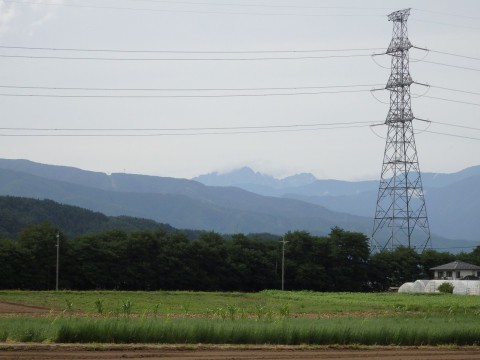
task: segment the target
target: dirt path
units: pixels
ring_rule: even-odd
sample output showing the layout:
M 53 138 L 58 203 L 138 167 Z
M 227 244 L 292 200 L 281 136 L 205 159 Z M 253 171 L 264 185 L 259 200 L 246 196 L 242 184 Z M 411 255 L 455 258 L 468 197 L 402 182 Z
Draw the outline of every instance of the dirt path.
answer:
M 45 307 L 26 305 L 15 303 L 5 302 L 1 301 L 0 304 L 0 315 L 11 314 L 23 314 L 36 315 L 48 313 L 50 312 L 50 309 Z
M 15 345 L 2 344 L 0 348 L 0 359 L 36 360 L 55 359 L 71 359 L 75 360 L 86 359 L 134 359 L 191 360 L 195 359 L 202 360 L 240 360 L 247 359 L 280 360 L 335 359 L 352 360 L 367 359 L 382 360 L 461 360 L 480 359 L 480 348 L 460 348 L 456 349 L 434 348 L 413 348 L 385 347 L 354 350 L 350 349 L 334 349 L 326 348 L 318 349 L 295 347 L 271 347 L 197 346 L 188 347 L 160 346 L 99 346 L 95 348 L 91 345 Z

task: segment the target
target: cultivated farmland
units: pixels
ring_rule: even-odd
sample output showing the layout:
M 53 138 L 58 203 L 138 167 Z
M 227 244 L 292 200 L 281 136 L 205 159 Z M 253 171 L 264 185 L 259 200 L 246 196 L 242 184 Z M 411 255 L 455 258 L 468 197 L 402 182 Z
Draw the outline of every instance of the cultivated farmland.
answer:
M 221 344 L 243 346 L 400 346 L 477 346 L 480 340 L 480 301 L 477 297 L 457 296 L 449 294 L 333 293 L 267 291 L 256 293 L 157 292 L 132 292 L 98 291 L 84 292 L 64 291 L 56 292 L 0 291 L 1 310 L 0 317 L 0 341 L 7 343 L 39 343 L 172 344 L 202 344 L 210 346 Z

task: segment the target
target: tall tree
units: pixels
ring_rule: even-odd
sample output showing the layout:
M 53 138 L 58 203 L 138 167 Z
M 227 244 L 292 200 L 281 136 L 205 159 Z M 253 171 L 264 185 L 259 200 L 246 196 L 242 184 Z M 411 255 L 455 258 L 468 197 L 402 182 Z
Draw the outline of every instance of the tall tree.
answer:
M 331 275 L 334 279 L 334 286 L 332 290 L 337 291 L 360 291 L 366 289 L 368 280 L 368 262 L 370 254 L 368 239 L 363 233 L 346 231 L 339 228 L 333 228 L 329 235 L 332 251 L 331 255 L 333 265 L 331 269 Z

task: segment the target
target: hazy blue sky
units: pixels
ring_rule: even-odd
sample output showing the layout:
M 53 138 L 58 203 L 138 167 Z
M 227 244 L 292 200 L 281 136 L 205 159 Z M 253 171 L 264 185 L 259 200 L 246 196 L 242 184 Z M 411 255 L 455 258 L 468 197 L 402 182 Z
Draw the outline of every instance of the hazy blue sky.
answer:
M 125 172 L 189 178 L 203 173 L 228 170 L 244 166 L 280 177 L 300 172 L 310 172 L 320 178 L 374 179 L 379 176 L 384 148 L 385 126 L 370 128 L 366 122 L 380 123 L 385 120 L 389 105 L 375 100 L 369 91 L 326 94 L 292 94 L 310 92 L 368 90 L 388 80 L 390 61 L 388 56 L 376 57 L 377 65 L 369 55 L 387 47 L 392 36 L 392 23 L 386 19 L 390 11 L 413 7 L 408 25 L 411 43 L 439 52 L 411 51 L 411 58 L 426 60 L 411 63 L 410 72 L 415 81 L 433 85 L 425 97 L 413 98 L 412 105 L 416 117 L 432 120 L 432 125 L 416 121 L 417 141 L 421 170 L 432 172 L 451 172 L 480 163 L 480 49 L 480 0 L 471 1 L 299 0 L 187 0 L 183 1 L 137 0 L 59 0 L 0 1 L 0 103 L 2 135 L 36 135 L 0 137 L 0 158 L 22 158 L 50 164 L 68 165 L 103 172 Z M 6 47 L 100 50 L 123 50 L 128 52 L 37 50 Z M 360 51 L 312 52 L 262 52 L 258 51 L 328 50 L 367 49 Z M 338 124 L 334 130 L 321 126 L 270 128 L 274 126 L 308 125 Z M 70 95 L 90 97 L 57 97 L 5 96 L 12 95 Z M 424 95 L 426 88 L 412 85 L 412 93 Z M 388 92 L 376 92 L 379 101 L 388 102 Z M 83 57 L 95 59 L 58 59 L 33 57 Z M 332 55 L 368 55 L 355 57 L 318 58 Z M 223 96 L 272 94 L 291 94 L 280 96 Z M 270 58 L 261 60 L 224 60 L 233 58 Z M 478 140 L 436 134 L 431 132 L 472 137 Z M 438 53 L 445 52 L 477 58 L 471 59 Z M 320 87 L 366 85 L 362 87 L 321 88 Z M 467 102 L 475 105 L 435 99 L 431 97 Z M 73 88 L 77 89 L 35 89 L 30 87 Z M 92 129 L 67 131 L 38 129 Z M 224 89 L 219 92 L 191 89 Z M 37 136 L 71 134 L 67 137 Z M 126 95 L 135 97 L 92 97 Z M 120 134 L 157 136 L 116 136 Z M 261 127 L 240 130 L 234 127 Z M 11 128 L 28 128 L 34 130 L 15 130 Z M 114 136 L 80 136 L 101 134 Z

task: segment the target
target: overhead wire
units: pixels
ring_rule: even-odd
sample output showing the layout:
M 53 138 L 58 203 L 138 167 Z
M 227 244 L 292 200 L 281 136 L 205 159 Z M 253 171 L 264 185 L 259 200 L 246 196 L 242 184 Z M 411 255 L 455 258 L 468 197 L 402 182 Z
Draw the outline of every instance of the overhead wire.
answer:
M 450 64 L 432 61 L 426 60 L 415 59 L 413 60 L 417 60 L 420 62 L 444 66 L 461 69 L 473 71 L 480 72 L 480 70 L 479 68 L 475 68 L 463 66 L 461 66 Z
M 72 8 L 94 9 L 103 10 L 129 11 L 140 12 L 165 13 L 206 14 L 229 15 L 272 16 L 286 16 L 309 17 L 356 17 L 360 16 L 375 17 L 383 17 L 386 15 L 374 14 L 330 14 L 308 13 L 286 13 L 278 12 L 274 13 L 250 11 L 230 11 L 208 10 L 175 9 L 144 8 L 111 6 L 95 5 L 66 4 L 62 3 L 42 2 L 26 1 L 2 0 L 6 3 L 21 5 L 39 5 Z M 352 8 L 348 10 L 359 10 Z
M 411 19 L 408 21 L 419 22 L 434 24 L 447 26 L 454 27 L 463 28 L 473 30 L 480 30 L 480 27 L 471 26 L 465 25 L 455 24 L 437 21 L 433 21 L 415 18 L 413 19 Z
M 447 98 L 427 95 L 428 91 L 427 91 L 422 94 L 417 94 L 413 93 L 411 94 L 412 98 L 426 98 L 443 101 L 475 106 L 480 106 L 480 103 L 478 103 Z M 428 85 L 428 88 L 436 88 L 445 90 L 458 92 L 476 95 L 480 95 L 480 93 L 473 92 L 456 89 L 449 88 L 437 86 L 432 86 Z M 374 99 L 383 104 L 388 104 L 388 102 L 383 101 L 378 98 L 374 95 L 374 92 L 382 90 L 383 91 L 389 90 L 385 88 L 378 88 L 369 90 Z
M 449 52 L 447 52 L 435 50 L 426 49 L 430 52 L 446 55 L 457 57 L 464 58 L 472 60 L 480 60 L 480 57 L 467 56 L 467 55 L 460 54 Z
M 472 130 L 480 131 L 480 128 L 468 126 L 461 125 L 455 124 L 446 123 L 444 122 L 434 121 L 433 124 L 437 124 L 447 126 L 461 128 Z
M 469 18 L 473 20 L 480 20 L 480 17 L 470 16 L 472 15 L 458 14 L 442 12 L 434 10 L 429 10 L 418 8 L 412 8 L 412 10 L 418 11 L 420 12 L 429 13 L 447 16 L 454 17 Z
M 160 3 L 189 5 L 204 6 L 219 6 L 223 7 L 227 6 L 240 7 L 246 7 L 269 8 L 282 8 L 305 9 L 342 9 L 369 10 L 389 10 L 393 8 L 373 7 L 361 7 L 339 6 L 317 6 L 319 5 L 311 6 L 302 5 L 268 4 L 264 4 L 258 3 L 252 4 L 224 2 L 220 3 L 216 2 L 196 2 L 188 1 L 166 0 L 128 0 L 130 1 L 137 2 Z
M 343 49 L 288 50 L 218 51 L 183 51 L 161 50 L 135 50 L 101 49 L 58 48 L 10 46 L 2 45 L 0 48 L 5 49 L 62 51 L 93 52 L 126 53 L 158 53 L 181 54 L 250 54 L 273 53 L 298 53 L 355 51 L 376 50 L 381 48 Z M 266 60 L 291 60 L 314 59 L 371 56 L 366 54 L 333 55 L 323 56 L 277 57 L 231 58 L 122 58 L 88 57 L 48 56 L 24 55 L 10 55 L 0 54 L 0 57 L 51 59 L 74 60 L 114 60 L 137 61 L 243 61 Z M 342 90 L 338 91 L 304 92 L 255 94 L 224 94 L 202 95 L 75 95 L 41 94 L 0 94 L 0 96 L 45 97 L 100 97 L 104 98 L 123 97 L 133 98 L 164 97 L 170 98 L 181 97 L 217 97 L 272 96 L 311 95 L 371 91 L 369 90 Z M 3 88 L 51 90 L 111 91 L 258 91 L 311 89 L 328 87 L 301 87 L 226 89 L 136 89 L 106 88 L 56 87 L 14 86 L 0 85 Z M 427 63 L 475 71 L 480 71 L 480 69 L 417 59 L 413 59 Z M 480 104 L 476 103 L 424 95 L 424 97 L 439 100 L 479 106 Z M 436 53 L 476 60 L 480 60 L 480 58 L 435 50 L 428 50 Z M 480 93 L 436 86 L 435 88 L 477 95 Z M 68 6 L 72 4 L 66 4 L 29 2 L 37 4 L 60 6 Z M 174 3 L 171 1 L 159 1 L 145 0 L 151 2 Z M 125 10 L 128 8 L 106 7 Z M 91 7 L 81 5 L 72 7 Z M 13 4 L 18 2 L 6 0 Z M 92 6 L 96 8 L 106 8 L 104 7 Z M 138 10 L 150 10 L 148 9 L 134 9 Z M 361 87 L 370 85 L 357 85 Z M 29 3 L 27 0 L 21 3 Z
M 55 86 L 51 87 L 47 86 L 31 86 L 9 85 L 4 85 L 0 84 L 0 88 L 17 89 L 44 90 L 70 90 L 93 91 L 173 91 L 171 92 L 180 91 L 182 92 L 187 91 L 195 92 L 194 91 L 249 91 L 295 90 L 318 89 L 343 88 L 370 87 L 383 85 L 381 84 L 365 84 L 343 85 L 306 86 L 278 87 L 259 87 L 237 88 L 123 88 L 101 87 L 65 87 Z
M 480 128 L 473 127 L 447 123 L 435 121 L 428 121 L 429 125 L 426 129 L 414 133 L 417 134 L 428 133 L 433 134 L 461 138 L 472 140 L 476 140 L 480 141 L 480 138 L 464 135 L 440 132 L 429 130 L 430 126 L 438 124 L 441 125 L 454 127 L 480 131 Z M 387 125 L 384 123 L 379 123 L 377 124 L 373 124 L 369 126 L 372 133 L 376 136 L 384 140 L 387 138 L 380 136 L 372 129 L 376 126 L 383 125 Z
M 106 57 L 85 57 L 63 56 L 35 55 L 20 55 L 16 54 L 14 55 L 0 54 L 0 58 L 13 58 L 36 59 L 68 60 L 79 60 L 102 61 L 262 61 L 269 60 L 302 60 L 317 59 L 340 58 L 346 58 L 363 57 L 372 56 L 369 54 L 359 54 L 337 55 L 315 56 L 278 57 L 250 57 L 236 58 L 220 57 L 198 58 L 134 58 Z
M 137 49 L 133 50 L 129 49 L 85 48 L 51 47 L 4 45 L 0 45 L 0 49 L 13 50 L 53 51 L 56 52 L 75 52 L 98 53 L 148 53 L 171 54 L 263 54 L 286 53 L 297 54 L 310 53 L 333 52 L 346 52 L 369 51 L 384 50 L 384 47 L 345 48 L 331 49 L 289 49 L 245 50 L 180 50 L 148 49 Z M 413 45 L 413 48 L 424 51 L 434 53 L 474 60 L 480 60 L 480 57 L 476 57 L 462 54 L 422 48 Z M 30 55 L 15 55 L 4 54 L 4 57 L 30 57 Z M 375 54 L 359 54 L 362 56 L 369 56 L 386 55 L 386 53 L 379 53 Z M 31 55 L 32 58 L 44 58 L 40 55 Z M 413 58 L 412 61 L 421 61 L 428 62 L 421 59 L 417 59 Z M 440 65 L 453 66 L 451 64 L 437 63 Z M 359 56 L 355 54 L 349 54 L 348 56 Z M 118 58 L 105 58 L 114 60 Z M 75 59 L 82 57 L 71 57 Z M 65 58 L 71 58 L 66 56 Z
M 465 90 L 457 89 L 446 87 L 439 86 L 433 85 L 429 85 L 429 87 L 438 89 L 450 91 L 454 92 L 458 92 L 468 94 L 476 95 L 480 95 L 480 92 L 469 91 Z
M 351 48 L 329 49 L 292 49 L 270 50 L 248 50 L 218 51 L 203 51 L 181 50 L 159 50 L 151 49 L 137 50 L 115 49 L 108 49 L 102 48 L 98 49 L 86 48 L 39 47 L 17 46 L 0 45 L 0 49 L 30 50 L 51 51 L 85 52 L 96 52 L 119 53 L 158 53 L 181 54 L 248 54 L 271 53 L 299 53 L 332 52 L 366 51 L 379 50 L 384 48 Z
M 0 127 L 0 130 L 32 131 L 197 131 L 224 130 L 269 129 L 285 128 L 312 127 L 324 127 L 344 125 L 372 124 L 372 121 L 352 121 L 350 122 L 324 123 L 300 124 L 274 125 L 240 126 L 216 127 L 197 127 L 175 128 L 97 128 L 59 128 L 55 127 L 51 128 L 32 127 Z
M 222 94 L 192 95 L 122 95 L 124 94 L 116 95 L 102 95 L 98 94 L 90 95 L 83 95 L 77 94 L 73 95 L 53 94 L 26 94 L 4 93 L 0 93 L 0 97 L 29 97 L 52 98 L 113 98 L 158 98 L 220 98 L 243 97 L 258 97 L 281 96 L 290 96 L 311 95 L 328 94 L 351 93 L 369 92 L 371 90 L 339 90 L 337 91 L 328 91 L 306 92 L 276 93 L 245 94 Z
M 463 104 L 475 106 L 480 106 L 480 103 L 476 103 L 464 101 L 451 99 L 439 97 L 434 96 L 424 95 L 423 98 L 426 98 L 438 100 L 450 102 Z
M 438 132 L 429 130 L 427 130 L 423 132 L 426 133 L 428 133 L 440 135 L 453 137 L 467 139 L 471 140 L 475 140 L 480 141 L 480 138 L 462 135 L 453 134 L 449 133 Z
M 249 126 L 207 127 L 165 128 L 138 128 L 133 127 L 125 128 L 97 128 L 87 127 L 83 128 L 47 127 L 0 127 L 0 137 L 146 137 L 179 136 L 222 135 L 256 134 L 269 133 L 296 132 L 331 130 L 346 129 L 368 127 L 372 132 L 374 126 L 385 125 L 385 123 L 377 123 L 370 121 L 355 121 L 351 122 L 329 123 L 300 124 Z M 428 130 L 428 128 L 417 133 L 427 133 L 466 139 L 473 140 L 480 140 L 480 138 L 469 136 Z M 480 128 L 473 127 L 436 121 L 428 121 L 430 126 L 430 124 L 448 126 L 480 131 Z M 386 139 L 374 132 L 373 132 L 378 138 Z M 2 131 L 8 131 L 8 134 Z
M 151 137 L 174 136 L 190 136 L 213 135 L 238 135 L 253 134 L 272 133 L 295 132 L 345 129 L 357 128 L 370 126 L 371 122 L 364 122 L 358 121 L 347 123 L 313 124 L 280 125 L 266 126 L 250 126 L 228 127 L 221 127 L 162 129 L 151 129 L 131 128 L 117 129 L 113 128 L 109 129 L 105 128 L 86 128 L 82 129 L 78 128 L 48 128 L 10 128 L 6 127 L 0 128 L 0 131 L 49 131 L 55 133 L 0 133 L 0 137 Z M 85 131 L 98 132 L 86 134 L 84 133 L 78 133 Z M 127 131 L 131 132 L 135 131 L 138 133 L 125 133 L 122 131 Z M 152 133 L 152 131 L 163 131 L 160 133 Z M 59 134 L 60 131 L 69 132 Z

